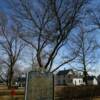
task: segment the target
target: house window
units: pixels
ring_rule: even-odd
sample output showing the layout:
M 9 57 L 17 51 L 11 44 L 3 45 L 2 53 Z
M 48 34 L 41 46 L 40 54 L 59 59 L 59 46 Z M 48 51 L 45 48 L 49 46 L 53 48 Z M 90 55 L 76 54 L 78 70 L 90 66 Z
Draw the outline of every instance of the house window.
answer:
M 65 85 L 66 84 L 64 79 L 63 81 L 63 85 Z
M 71 77 L 71 75 L 68 75 L 69 80 Z
M 64 83 L 63 78 L 60 82 L 61 85 L 65 84 Z
M 75 86 L 76 84 L 76 79 L 75 81 Z
M 58 84 L 59 86 L 61 82 L 59 81 L 61 80 L 58 80 Z

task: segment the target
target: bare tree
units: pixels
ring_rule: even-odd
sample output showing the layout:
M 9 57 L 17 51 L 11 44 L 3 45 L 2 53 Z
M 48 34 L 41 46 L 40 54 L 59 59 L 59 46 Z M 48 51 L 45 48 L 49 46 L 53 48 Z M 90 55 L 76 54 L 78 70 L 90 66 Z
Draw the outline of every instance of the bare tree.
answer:
M 8 30 L 7 27 L 7 22 L 6 25 L 1 23 L 0 28 L 0 37 L 2 40 L 0 42 L 0 47 L 1 47 L 0 49 L 3 54 L 2 57 L 2 63 L 6 65 L 8 67 L 8 71 L 7 78 L 8 87 L 11 88 L 12 84 L 14 71 L 13 69 L 19 58 L 24 47 L 25 46 L 19 38 L 18 39 L 17 32 L 18 32 L 16 27 L 16 29 L 13 28 Z M 2 20 L 3 17 L 6 17 L 4 16 L 3 15 L 0 19 Z
M 27 43 L 32 46 L 35 51 L 36 55 L 36 61 L 37 61 L 40 68 L 43 68 L 49 71 L 51 71 L 52 68 L 55 60 L 57 57 L 59 53 L 59 50 L 63 48 L 67 43 L 69 39 L 68 38 L 70 34 L 72 29 L 76 27 L 79 22 L 80 22 L 82 13 L 82 8 L 86 6 L 85 5 L 87 2 L 87 0 L 16 0 L 18 1 L 12 0 L 8 0 L 8 2 L 11 8 L 12 11 L 13 9 L 13 16 L 16 16 L 16 20 L 20 23 L 21 23 L 20 34 L 19 34 L 21 39 L 22 39 Z M 52 72 L 56 71 L 58 69 L 62 66 L 66 64 L 76 58 L 78 50 L 74 49 L 73 49 L 71 53 L 67 55 L 66 59 L 59 64 Z M 72 54 L 74 55 L 69 55 Z M 67 50 L 66 51 L 67 53 Z
M 86 85 L 88 85 L 88 77 L 87 79 L 88 75 L 88 70 L 89 72 L 92 68 L 90 67 L 94 67 L 91 65 L 95 64 L 96 58 L 96 56 L 95 56 L 97 48 L 96 47 L 96 40 L 95 35 L 94 35 L 89 31 L 88 31 L 84 28 L 81 26 L 80 25 L 80 30 L 78 34 L 77 33 L 73 35 L 72 40 L 70 40 L 74 43 L 72 44 L 75 44 L 80 47 L 80 49 L 77 57 L 75 61 L 76 64 L 77 62 L 79 67 L 80 65 L 80 69 L 77 69 L 83 72 L 83 79 Z

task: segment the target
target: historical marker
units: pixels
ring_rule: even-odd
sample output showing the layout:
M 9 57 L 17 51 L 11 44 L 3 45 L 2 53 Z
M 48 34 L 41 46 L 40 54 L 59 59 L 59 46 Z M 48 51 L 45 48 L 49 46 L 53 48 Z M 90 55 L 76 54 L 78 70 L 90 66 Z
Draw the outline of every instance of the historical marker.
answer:
M 26 87 L 25 100 L 53 100 L 54 96 L 53 98 L 54 87 L 53 80 L 53 75 L 50 73 L 45 73 L 47 72 L 44 73 L 32 71 L 28 73 L 27 82 Z

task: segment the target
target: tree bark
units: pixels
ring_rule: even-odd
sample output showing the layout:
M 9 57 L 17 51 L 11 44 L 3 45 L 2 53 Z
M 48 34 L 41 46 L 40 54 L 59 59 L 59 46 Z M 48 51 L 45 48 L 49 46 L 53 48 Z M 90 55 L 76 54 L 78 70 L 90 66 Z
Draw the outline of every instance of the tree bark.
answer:
M 83 73 L 84 77 L 83 75 L 83 80 L 85 83 L 85 85 L 88 85 L 88 78 L 86 69 L 85 67 Z
M 8 89 L 11 89 L 12 87 L 13 75 L 13 68 L 11 67 L 9 72 L 8 75 Z

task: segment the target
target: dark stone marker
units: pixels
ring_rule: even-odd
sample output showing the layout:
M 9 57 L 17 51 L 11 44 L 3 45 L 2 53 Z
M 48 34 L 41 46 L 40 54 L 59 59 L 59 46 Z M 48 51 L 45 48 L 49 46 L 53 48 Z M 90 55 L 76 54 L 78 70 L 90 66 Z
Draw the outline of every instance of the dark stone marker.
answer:
M 32 71 L 28 73 L 27 82 L 26 83 L 26 87 L 25 100 L 54 100 L 54 86 L 53 75 L 50 73 L 43 73 Z

